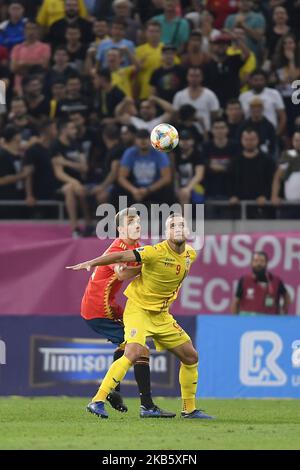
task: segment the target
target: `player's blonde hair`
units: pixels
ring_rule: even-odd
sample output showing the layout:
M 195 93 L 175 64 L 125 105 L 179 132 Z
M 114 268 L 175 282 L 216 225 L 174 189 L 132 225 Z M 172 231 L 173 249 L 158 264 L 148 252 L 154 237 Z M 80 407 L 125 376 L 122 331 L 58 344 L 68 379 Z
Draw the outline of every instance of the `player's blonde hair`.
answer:
M 118 212 L 115 217 L 115 221 L 116 227 L 123 225 L 126 216 L 127 217 L 135 217 L 139 215 L 137 209 L 134 207 L 129 207 L 131 208 L 126 208 Z

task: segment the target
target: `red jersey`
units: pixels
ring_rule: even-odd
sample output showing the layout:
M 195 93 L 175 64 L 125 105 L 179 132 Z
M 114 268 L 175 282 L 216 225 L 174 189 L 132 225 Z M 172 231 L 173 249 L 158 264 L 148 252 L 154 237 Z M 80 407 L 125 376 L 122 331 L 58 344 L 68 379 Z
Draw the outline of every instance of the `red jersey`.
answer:
M 97 266 L 91 276 L 84 294 L 81 305 L 81 316 L 87 320 L 95 318 L 108 318 L 114 320 L 122 319 L 124 309 L 115 302 L 115 297 L 123 282 L 118 280 L 114 268 L 115 264 L 106 266 Z M 134 245 L 129 245 L 122 240 L 118 238 L 107 249 L 104 254 L 129 250 L 133 250 L 141 246 L 138 242 Z M 129 265 L 136 265 L 136 263 L 129 263 Z

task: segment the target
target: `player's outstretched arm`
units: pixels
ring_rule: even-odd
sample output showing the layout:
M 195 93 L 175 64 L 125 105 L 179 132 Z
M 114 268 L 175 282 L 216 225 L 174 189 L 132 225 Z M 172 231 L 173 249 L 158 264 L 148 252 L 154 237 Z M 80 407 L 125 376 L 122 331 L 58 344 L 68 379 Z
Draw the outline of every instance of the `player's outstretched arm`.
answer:
M 139 274 L 140 274 L 141 270 L 141 266 L 130 267 L 125 265 L 116 265 L 114 269 L 115 272 L 117 276 L 118 280 L 123 281 L 133 278 Z
M 81 270 L 85 270 L 90 271 L 91 268 L 98 266 L 104 266 L 116 263 L 124 263 L 137 261 L 136 257 L 133 250 L 125 250 L 127 251 L 111 253 L 106 255 L 101 256 L 92 260 L 88 261 L 72 266 L 67 266 L 66 269 L 71 269 L 76 271 Z

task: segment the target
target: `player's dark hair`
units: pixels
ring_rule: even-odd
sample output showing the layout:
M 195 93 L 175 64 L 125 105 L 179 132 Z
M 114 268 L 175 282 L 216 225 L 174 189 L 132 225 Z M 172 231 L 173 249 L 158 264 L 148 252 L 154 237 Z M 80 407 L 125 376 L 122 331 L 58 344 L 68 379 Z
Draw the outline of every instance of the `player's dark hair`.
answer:
M 264 251 L 254 251 L 252 254 L 252 259 L 251 259 L 252 261 L 255 255 L 263 256 L 265 259 L 266 263 L 268 263 L 269 259 L 268 254 Z

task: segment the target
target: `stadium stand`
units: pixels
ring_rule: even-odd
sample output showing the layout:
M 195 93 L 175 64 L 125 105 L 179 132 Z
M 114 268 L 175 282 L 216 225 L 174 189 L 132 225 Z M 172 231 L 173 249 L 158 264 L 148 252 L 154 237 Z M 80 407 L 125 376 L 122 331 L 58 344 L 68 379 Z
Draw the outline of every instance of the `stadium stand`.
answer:
M 162 193 L 160 202 L 205 202 L 207 218 L 252 219 L 299 218 L 300 198 L 299 188 L 300 156 L 300 107 L 297 103 L 297 83 L 293 85 L 300 77 L 300 46 L 297 22 L 300 12 L 300 3 L 287 0 L 258 1 L 240 0 L 225 8 L 226 2 L 179 0 L 142 1 L 138 0 L 69 0 L 52 2 L 44 1 L 3 0 L 0 4 L 0 74 L 1 84 L 0 117 L 0 219 L 69 219 L 73 236 L 91 235 L 96 203 L 107 201 L 116 204 L 117 196 L 128 194 L 118 176 L 124 162 L 124 154 L 134 142 L 135 133 L 166 120 L 190 137 L 191 145 L 179 145 L 176 151 L 169 155 L 173 186 L 165 197 Z M 143 202 L 149 203 L 154 198 L 131 183 L 133 201 L 138 190 Z M 110 139 L 110 135 L 122 136 L 126 131 L 128 125 L 131 136 L 129 142 Z M 197 167 L 198 177 L 194 189 L 189 186 Z M 82 215 L 85 222 L 85 230 L 80 230 L 78 219 Z M 134 173 L 140 169 L 132 168 L 132 181 L 138 181 Z

